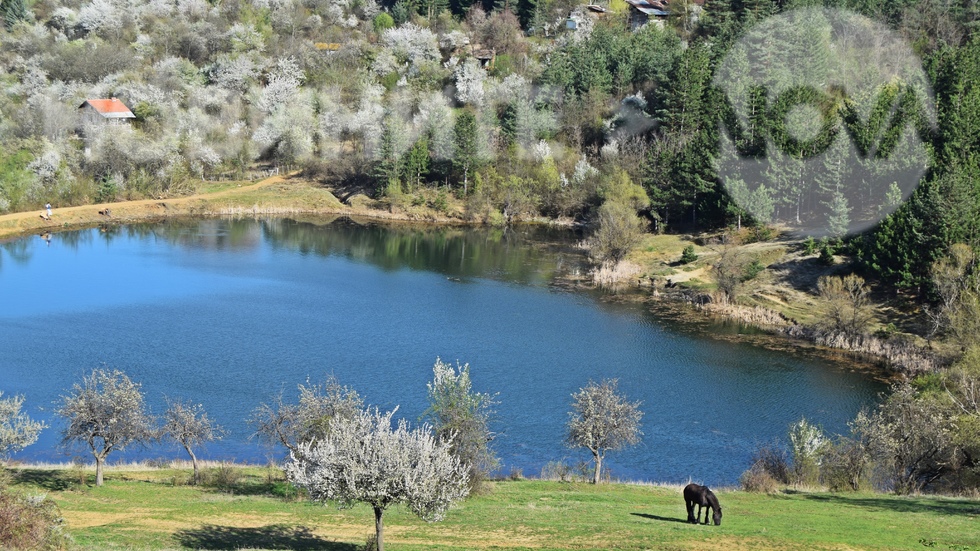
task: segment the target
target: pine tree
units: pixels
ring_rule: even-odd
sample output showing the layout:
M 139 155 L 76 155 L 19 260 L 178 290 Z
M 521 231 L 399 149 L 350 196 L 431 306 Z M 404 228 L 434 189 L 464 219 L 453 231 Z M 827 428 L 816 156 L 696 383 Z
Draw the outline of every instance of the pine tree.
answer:
M 466 109 L 459 112 L 454 127 L 454 142 L 455 148 L 453 160 L 454 166 L 463 173 L 464 196 L 468 193 L 468 180 L 469 172 L 478 160 L 477 123 L 475 115 L 472 111 Z
M 2 13 L 4 24 L 8 31 L 18 22 L 28 20 L 28 12 L 24 0 L 2 0 L 0 3 L 0 13 Z
M 406 155 L 402 163 L 403 167 L 404 181 L 408 187 L 408 191 L 413 191 L 421 186 L 423 180 L 429 171 L 429 167 L 430 155 L 428 147 L 428 138 L 423 135 L 415 143 Z

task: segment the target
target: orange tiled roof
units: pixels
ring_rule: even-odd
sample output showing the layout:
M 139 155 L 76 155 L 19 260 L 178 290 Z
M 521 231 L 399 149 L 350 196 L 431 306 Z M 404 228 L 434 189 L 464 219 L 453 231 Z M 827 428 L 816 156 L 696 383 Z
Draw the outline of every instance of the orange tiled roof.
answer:
M 79 108 L 89 105 L 104 117 L 109 118 L 135 118 L 135 116 L 125 104 L 115 97 L 108 99 L 89 99 L 82 103 Z

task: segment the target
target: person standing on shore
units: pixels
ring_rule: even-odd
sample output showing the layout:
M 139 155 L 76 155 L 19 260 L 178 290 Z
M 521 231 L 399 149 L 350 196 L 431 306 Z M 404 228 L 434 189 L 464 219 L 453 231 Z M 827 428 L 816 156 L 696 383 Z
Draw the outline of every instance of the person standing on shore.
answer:
M 47 213 L 47 217 L 50 219 L 52 215 L 52 208 L 50 203 L 46 203 L 45 206 L 46 211 Z

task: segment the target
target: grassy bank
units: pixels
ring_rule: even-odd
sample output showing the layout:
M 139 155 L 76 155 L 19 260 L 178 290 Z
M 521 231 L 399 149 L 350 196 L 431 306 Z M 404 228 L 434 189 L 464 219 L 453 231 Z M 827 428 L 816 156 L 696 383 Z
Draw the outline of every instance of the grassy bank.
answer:
M 250 216 L 260 214 L 287 215 L 310 214 L 331 214 L 372 217 L 377 219 L 459 223 L 460 220 L 423 206 L 393 213 L 383 209 L 384 205 L 363 195 L 355 195 L 342 202 L 329 187 L 293 175 L 271 177 L 258 182 L 199 182 L 191 195 L 61 208 L 55 207 L 50 220 L 43 219 L 40 212 L 21 212 L 0 216 L 0 239 L 11 238 L 103 224 L 117 224 L 184 216 L 216 216 L 227 215 Z M 110 214 L 103 214 L 107 208 Z
M 929 497 L 899 497 L 887 495 L 786 492 L 775 495 L 753 494 L 730 490 L 717 491 L 725 514 L 721 527 L 688 525 L 679 487 L 630 484 L 590 484 L 524 480 L 491 482 L 488 492 L 471 498 L 450 512 L 444 523 L 422 523 L 401 506 L 386 513 L 386 541 L 392 550 L 526 549 L 803 550 L 826 549 L 907 549 L 980 550 L 980 500 Z M 83 549 L 318 549 L 353 551 L 361 546 L 374 527 L 371 510 L 361 506 L 344 511 L 308 503 L 292 491 L 275 470 L 257 467 L 211 468 L 207 487 L 186 486 L 189 470 L 128 468 L 110 469 L 105 487 L 94 487 L 91 473 L 70 469 L 25 469 L 16 471 L 13 488 L 28 492 L 46 492 L 57 502 L 76 544 Z

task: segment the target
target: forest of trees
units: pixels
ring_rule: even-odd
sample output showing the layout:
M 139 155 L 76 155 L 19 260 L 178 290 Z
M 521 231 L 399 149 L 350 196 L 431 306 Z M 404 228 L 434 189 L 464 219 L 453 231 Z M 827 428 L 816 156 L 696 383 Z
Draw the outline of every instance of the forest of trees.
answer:
M 864 190 L 889 212 L 909 194 L 861 162 L 818 178 L 790 158 L 765 174 L 766 186 L 751 175 L 727 171 L 721 120 L 732 131 L 731 104 L 712 80 L 739 69 L 737 51 L 763 31 L 772 51 L 800 50 L 802 37 L 755 24 L 798 8 L 822 6 L 852 10 L 886 26 L 912 49 L 936 98 L 932 125 L 923 131 L 922 183 L 896 211 L 846 245 L 870 276 L 896 287 L 929 293 L 930 269 L 957 242 L 976 249 L 980 242 L 977 151 L 980 139 L 980 42 L 973 36 L 980 10 L 971 2 L 709 0 L 695 18 L 685 4 L 662 21 L 631 32 L 623 4 L 598 19 L 585 15 L 578 3 L 563 0 L 502 2 L 331 0 L 156 0 L 145 2 L 54 0 L 3 0 L 0 60 L 4 70 L 0 106 L 0 212 L 185 192 L 188 180 L 242 177 L 259 162 L 303 168 L 310 177 L 363 188 L 393 205 L 446 204 L 426 191 L 456 194 L 471 220 L 497 224 L 532 216 L 565 217 L 630 228 L 636 210 L 655 232 L 780 222 L 805 228 L 824 225 L 841 238 L 851 222 L 868 215 L 840 194 L 842 184 Z M 733 136 L 740 152 L 758 156 L 759 138 L 789 136 L 783 120 L 792 106 L 743 90 L 748 102 L 771 102 L 749 126 L 753 136 Z M 137 115 L 133 125 L 83 125 L 77 111 L 84 99 L 118 97 Z M 868 119 L 868 137 L 855 134 L 846 93 L 821 109 L 849 132 L 863 153 L 883 123 Z M 806 73 L 823 72 L 837 52 L 805 50 Z M 880 94 L 882 114 L 903 99 L 900 82 Z M 577 30 L 566 30 L 564 22 L 573 10 L 578 14 Z M 492 65 L 484 68 L 477 52 L 493 51 Z M 825 162 L 832 165 L 841 152 L 831 147 Z M 622 251 L 613 246 L 606 259 L 617 260 Z M 799 144 L 786 137 L 783 152 Z

